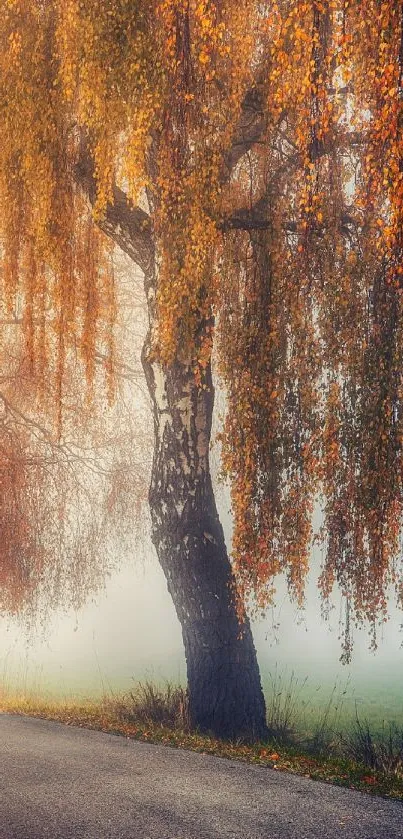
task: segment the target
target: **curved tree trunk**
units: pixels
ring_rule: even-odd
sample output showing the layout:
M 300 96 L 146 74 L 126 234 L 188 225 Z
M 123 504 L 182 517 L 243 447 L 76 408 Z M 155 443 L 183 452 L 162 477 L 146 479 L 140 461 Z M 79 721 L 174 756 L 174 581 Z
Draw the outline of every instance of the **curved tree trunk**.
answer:
M 147 340 L 143 355 L 143 365 L 153 403 L 155 442 L 150 498 L 153 539 L 182 628 L 187 665 L 191 723 L 200 729 L 225 737 L 259 739 L 266 734 L 265 707 L 256 655 L 249 623 L 239 624 L 231 585 L 233 580 L 222 528 L 217 514 L 209 467 L 209 447 L 214 396 L 210 369 L 206 371 L 205 388 L 198 386 L 191 370 L 178 364 L 167 370 L 149 360 Z M 105 217 L 98 222 L 103 231 L 123 250 L 144 273 L 151 334 L 155 317 L 156 260 L 156 242 L 152 218 L 143 208 L 133 206 L 125 193 L 116 184 L 113 189 L 113 201 L 107 205 Z M 266 123 L 260 88 L 257 84 L 245 97 L 238 125 L 234 133 L 232 146 L 225 158 L 225 168 L 228 175 L 242 156 L 260 139 Z M 74 176 L 92 203 L 96 200 L 96 185 L 93 162 L 83 135 Z M 155 149 L 149 153 L 150 181 L 155 184 L 158 178 Z M 156 197 L 149 193 L 149 205 L 152 209 Z
M 237 616 L 232 588 L 233 578 L 215 502 L 209 467 L 209 448 L 214 398 L 211 373 L 208 368 L 203 386 L 197 384 L 192 369 L 177 362 L 165 370 L 159 363 L 149 361 L 146 347 L 143 356 L 143 365 L 153 403 L 155 438 L 155 447 L 149 496 L 152 525 L 152 537 L 182 629 L 187 667 L 190 718 L 191 726 L 224 738 L 262 739 L 266 732 L 265 707 L 255 649 L 248 620 L 241 625 Z

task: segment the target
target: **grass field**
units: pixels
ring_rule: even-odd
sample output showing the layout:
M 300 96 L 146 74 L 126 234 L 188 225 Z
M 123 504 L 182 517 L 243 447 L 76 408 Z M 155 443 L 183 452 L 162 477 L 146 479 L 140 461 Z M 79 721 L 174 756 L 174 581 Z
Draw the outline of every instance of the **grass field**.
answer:
M 284 713 L 292 713 L 297 729 L 314 730 L 323 720 L 325 716 L 330 724 L 341 731 L 346 730 L 357 717 L 366 720 L 374 731 L 381 731 L 385 725 L 392 724 L 403 727 L 403 674 L 388 674 L 388 678 L 381 681 L 367 677 L 355 678 L 349 676 L 334 678 L 325 675 L 321 681 L 313 676 L 303 676 L 293 671 L 276 667 L 272 671 L 263 675 L 263 685 L 268 707 L 278 704 L 283 707 Z
M 288 718 L 292 715 L 292 725 L 301 731 L 314 731 L 322 724 L 325 716 L 329 724 L 341 731 L 346 730 L 356 717 L 368 721 L 373 731 L 381 731 L 386 725 L 393 724 L 403 727 L 403 669 L 399 665 L 375 670 L 373 675 L 368 669 L 360 674 L 340 668 L 336 676 L 331 668 L 308 668 L 305 661 L 297 668 L 286 666 L 280 662 L 269 668 L 261 667 L 262 682 L 269 713 L 276 713 Z M 134 679 L 124 673 L 118 678 L 111 677 L 94 659 L 93 674 L 67 671 L 60 665 L 59 672 L 47 673 L 40 667 L 28 666 L 26 660 L 22 658 L 13 662 L 4 659 L 0 667 L 0 692 L 22 696 L 46 696 L 50 701 L 93 700 L 99 701 L 106 695 L 116 695 L 128 692 L 135 681 L 163 684 L 166 680 L 152 670 Z M 177 666 L 175 675 L 169 678 L 169 682 L 186 686 L 183 678 L 178 679 L 179 670 L 183 676 L 183 668 Z

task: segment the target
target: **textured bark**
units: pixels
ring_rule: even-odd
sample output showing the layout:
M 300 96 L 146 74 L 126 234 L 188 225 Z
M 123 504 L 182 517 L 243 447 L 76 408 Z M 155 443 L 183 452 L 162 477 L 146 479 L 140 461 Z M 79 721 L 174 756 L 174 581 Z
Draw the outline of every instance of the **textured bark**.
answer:
M 143 364 L 153 403 L 155 435 L 155 447 L 149 498 L 151 511 L 153 541 L 181 624 L 187 665 L 190 717 L 192 726 L 220 737 L 254 740 L 263 738 L 266 732 L 265 709 L 255 649 L 248 620 L 241 626 L 236 613 L 232 574 L 214 498 L 209 466 L 209 448 L 214 395 L 210 368 L 207 372 L 203 387 L 198 386 L 193 373 L 187 366 L 177 363 L 164 370 L 160 365 L 147 359 L 147 348 L 143 354 Z

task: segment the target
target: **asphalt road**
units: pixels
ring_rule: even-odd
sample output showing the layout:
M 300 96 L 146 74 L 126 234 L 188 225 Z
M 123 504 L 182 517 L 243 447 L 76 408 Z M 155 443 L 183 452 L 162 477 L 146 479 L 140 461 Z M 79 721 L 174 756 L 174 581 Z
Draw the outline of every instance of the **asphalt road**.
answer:
M 123 839 L 340 839 L 403 839 L 403 805 L 283 773 L 200 754 L 129 741 L 124 738 L 36 719 L 0 714 L 0 839 Z

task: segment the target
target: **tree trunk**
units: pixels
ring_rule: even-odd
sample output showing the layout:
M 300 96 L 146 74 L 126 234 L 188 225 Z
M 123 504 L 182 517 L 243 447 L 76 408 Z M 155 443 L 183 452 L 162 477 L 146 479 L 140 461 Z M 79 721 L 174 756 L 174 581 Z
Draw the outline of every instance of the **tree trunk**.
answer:
M 193 727 L 223 738 L 261 739 L 266 735 L 265 707 L 255 649 L 249 622 L 240 623 L 236 612 L 232 572 L 216 507 L 209 468 L 209 448 L 214 397 L 211 370 L 207 369 L 203 386 L 197 384 L 192 369 L 177 362 L 165 370 L 159 363 L 149 361 L 146 349 L 143 354 L 143 364 L 153 404 L 155 436 L 155 447 L 149 496 L 152 525 L 152 537 L 182 629 L 187 667 L 190 721 Z
M 207 370 L 203 387 L 199 387 L 190 368 L 178 363 L 166 370 L 150 359 L 148 338 L 145 344 L 142 361 L 153 404 L 155 443 L 151 485 L 149 493 L 153 540 L 182 628 L 187 666 L 191 724 L 203 731 L 210 731 L 221 737 L 257 739 L 266 736 L 265 707 L 256 655 L 249 622 L 240 623 L 236 610 L 231 568 L 215 503 L 209 467 L 209 448 L 214 397 L 210 368 Z M 158 258 L 153 220 L 156 199 L 152 189 L 147 191 L 150 215 L 142 207 L 133 207 L 126 194 L 115 185 L 113 191 L 113 201 L 107 205 L 105 216 L 99 223 L 104 232 L 112 238 L 144 273 L 151 336 L 155 325 Z M 240 158 L 261 137 L 266 121 L 262 106 L 262 94 L 257 84 L 245 97 L 238 126 L 234 132 L 232 148 L 225 159 L 228 176 Z M 83 137 L 75 177 L 93 204 L 97 193 L 93 162 Z M 157 184 L 159 175 L 157 163 L 159 135 L 156 131 L 148 157 L 150 183 Z

